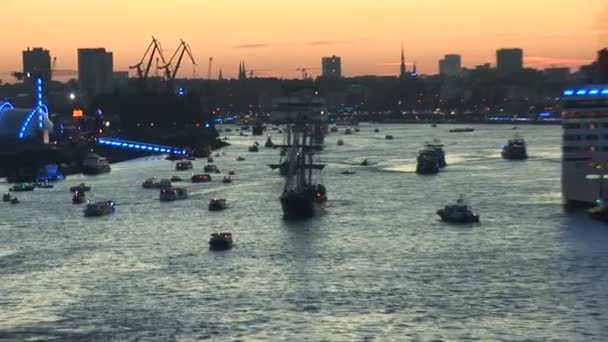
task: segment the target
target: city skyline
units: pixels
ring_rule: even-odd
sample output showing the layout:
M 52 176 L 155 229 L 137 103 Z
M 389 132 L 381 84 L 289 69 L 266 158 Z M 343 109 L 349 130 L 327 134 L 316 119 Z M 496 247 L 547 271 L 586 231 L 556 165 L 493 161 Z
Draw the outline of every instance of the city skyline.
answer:
M 485 63 L 495 64 L 495 50 L 502 48 L 523 48 L 525 67 L 541 68 L 556 66 L 576 67 L 595 61 L 597 51 L 608 45 L 608 6 L 601 0 L 557 3 L 541 0 L 533 2 L 513 1 L 506 5 L 496 1 L 466 0 L 455 6 L 445 2 L 406 4 L 393 0 L 386 0 L 381 3 L 369 1 L 307 1 L 305 6 L 298 2 L 261 1 L 253 3 L 242 1 L 206 4 L 189 0 L 175 0 L 172 8 L 151 5 L 142 11 L 138 4 L 109 0 L 102 4 L 65 0 L 50 2 L 35 0 L 30 2 L 8 1 L 3 8 L 12 13 L 32 13 L 27 26 L 22 25 L 23 18 L 9 16 L 4 20 L 9 27 L 23 27 L 15 37 L 4 42 L 4 52 L 0 57 L 0 78 L 6 79 L 5 73 L 21 70 L 21 52 L 28 47 L 43 47 L 57 58 L 57 69 L 77 69 L 77 49 L 101 47 L 114 52 L 115 70 L 126 70 L 140 60 L 152 34 L 161 41 L 166 54 L 170 56 L 182 37 L 190 44 L 198 64 L 196 71 L 198 77 L 206 77 L 208 58 L 213 57 L 213 79 L 221 67 L 224 77 L 237 77 L 239 61 L 245 61 L 248 69 L 258 76 L 299 77 L 298 68 L 307 68 L 310 76 L 321 74 L 321 57 L 334 55 L 341 56 L 343 75 L 350 76 L 371 74 L 396 76 L 399 72 L 401 44 L 409 67 L 415 61 L 420 73 L 433 74 L 438 72 L 437 61 L 447 54 L 455 53 L 462 56 L 462 67 L 470 67 Z M 188 64 L 184 64 L 180 77 L 191 77 L 194 69 Z

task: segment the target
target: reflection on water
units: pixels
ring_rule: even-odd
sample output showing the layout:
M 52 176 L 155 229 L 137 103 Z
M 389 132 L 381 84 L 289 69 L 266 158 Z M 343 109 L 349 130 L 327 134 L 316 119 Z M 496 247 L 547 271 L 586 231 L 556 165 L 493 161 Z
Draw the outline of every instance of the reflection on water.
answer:
M 415 340 L 602 340 L 608 325 L 605 310 L 608 300 L 608 227 L 588 219 L 584 213 L 563 213 L 560 192 L 560 127 L 521 126 L 518 132 L 527 140 L 530 159 L 519 163 L 501 160 L 499 148 L 514 133 L 502 126 L 477 126 L 475 133 L 448 133 L 449 125 L 432 128 L 426 125 L 361 125 L 361 132 L 347 136 L 336 132 L 328 135 L 322 158 L 328 165 L 323 176 L 330 199 L 318 216 L 304 223 L 283 223 L 278 198 L 283 186 L 282 179 L 265 165 L 278 161 L 278 150 L 261 148 L 259 154 L 246 151 L 256 137 L 240 137 L 233 131 L 225 156 L 215 158 L 220 169 L 237 171 L 232 184 L 221 184 L 221 174 L 205 184 L 182 183 L 191 195 L 190 200 L 160 204 L 157 191 L 141 189 L 141 182 L 149 177 L 168 178 L 174 174 L 188 179 L 193 172 L 175 172 L 173 163 L 154 156 L 114 165 L 112 173 L 96 177 L 74 176 L 52 189 L 19 194 L 21 202 L 18 206 L 0 205 L 0 339 L 96 341 L 121 340 L 187 341 L 209 338 L 220 340 Z M 97 219 L 83 219 L 81 206 L 72 205 L 68 188 L 83 181 L 92 185 L 91 200 L 114 199 L 118 208 L 114 215 Z M 481 224 L 461 228 L 440 223 L 434 211 L 457 198 L 462 193 L 481 215 Z M 439 137 L 445 145 L 448 167 L 438 175 L 422 177 L 415 174 L 415 158 L 425 142 Z M 207 251 L 210 232 L 231 230 L 235 239 L 234 250 L 218 253 Z M 231 207 L 223 212 L 207 212 L 207 201 L 214 196 L 226 197 Z M 367 167 L 357 165 L 364 156 L 373 163 Z M 200 172 L 206 161 L 195 161 L 195 172 Z M 236 155 L 246 156 L 246 161 L 236 162 Z M 343 170 L 357 171 L 351 175 L 340 175 Z M 336 146 L 339 138 L 345 140 L 345 146 Z M 395 140 L 384 140 L 386 133 L 394 136 Z M 0 192 L 10 187 L 0 183 Z

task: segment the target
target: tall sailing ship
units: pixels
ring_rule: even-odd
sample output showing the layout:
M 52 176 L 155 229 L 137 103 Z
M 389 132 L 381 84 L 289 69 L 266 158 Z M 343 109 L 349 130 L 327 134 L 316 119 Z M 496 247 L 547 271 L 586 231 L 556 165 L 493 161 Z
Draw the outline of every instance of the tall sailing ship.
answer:
M 322 98 L 318 96 L 318 91 L 314 89 L 300 89 L 286 97 L 278 98 L 274 101 L 273 119 L 287 124 L 285 131 L 286 139 L 283 145 L 274 145 L 273 148 L 278 148 L 285 152 L 278 164 L 271 164 L 271 168 L 280 170 L 281 175 L 285 176 L 285 185 L 280 198 L 284 218 L 289 220 L 306 219 L 315 215 L 315 206 L 328 200 L 325 186 L 315 179 L 325 165 L 313 162 L 313 158 L 316 152 L 322 150 L 321 144 L 323 140 L 324 130 L 326 126 L 324 113 L 326 113 L 325 104 Z
M 317 181 L 313 177 L 313 170 L 321 171 L 325 165 L 323 164 L 314 164 L 313 159 L 315 152 L 320 150 L 321 146 L 313 144 L 314 140 L 312 133 L 312 127 L 303 122 L 289 125 L 288 129 L 291 130 L 291 140 L 287 146 L 288 150 L 287 155 L 286 178 L 283 192 L 280 197 L 281 204 L 284 218 L 293 220 L 309 218 L 315 216 L 315 205 L 323 203 L 327 200 L 327 195 L 325 186 Z

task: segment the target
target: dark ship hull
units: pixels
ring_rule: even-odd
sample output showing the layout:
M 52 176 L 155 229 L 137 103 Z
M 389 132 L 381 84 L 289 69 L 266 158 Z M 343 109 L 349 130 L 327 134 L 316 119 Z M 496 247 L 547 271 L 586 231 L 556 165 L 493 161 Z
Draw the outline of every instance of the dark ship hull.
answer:
M 520 148 L 504 148 L 501 154 L 503 158 L 509 160 L 524 160 L 528 158 L 528 156 L 525 147 L 524 149 Z
M 288 220 L 300 220 L 309 218 L 314 216 L 315 212 L 313 199 L 309 195 L 308 193 L 301 193 L 289 192 L 283 194 L 280 198 L 284 218 Z

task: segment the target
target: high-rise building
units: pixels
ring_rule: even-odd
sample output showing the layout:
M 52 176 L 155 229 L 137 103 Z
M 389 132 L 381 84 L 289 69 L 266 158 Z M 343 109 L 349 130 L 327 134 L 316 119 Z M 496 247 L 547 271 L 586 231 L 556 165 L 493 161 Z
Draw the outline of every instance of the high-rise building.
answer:
M 113 74 L 113 53 L 107 51 L 103 48 L 84 48 L 78 50 L 78 79 L 82 92 L 87 96 L 93 96 L 104 93 L 110 92 L 113 88 L 114 75 Z
M 449 54 L 444 56 L 444 58 L 439 61 L 439 71 L 440 75 L 455 77 L 461 76 L 462 72 L 461 60 L 461 56 L 456 54 Z
M 30 47 L 23 51 L 23 73 L 25 78 L 27 79 L 31 77 L 38 76 L 42 77 L 46 81 L 51 80 L 51 59 L 49 51 L 39 47 L 30 49 Z
M 599 76 L 599 82 L 608 84 L 608 48 L 599 51 L 598 54 Z
M 322 57 L 322 76 L 325 78 L 342 78 L 341 65 L 341 58 L 334 55 L 330 57 Z
M 500 49 L 496 51 L 496 59 L 497 71 L 504 74 L 513 73 L 523 70 L 523 50 L 518 48 L 514 48 L 510 49 Z

